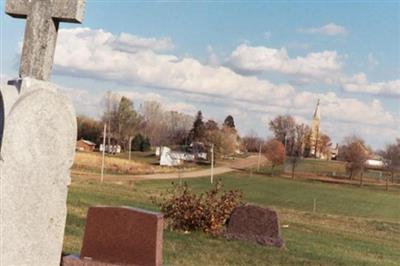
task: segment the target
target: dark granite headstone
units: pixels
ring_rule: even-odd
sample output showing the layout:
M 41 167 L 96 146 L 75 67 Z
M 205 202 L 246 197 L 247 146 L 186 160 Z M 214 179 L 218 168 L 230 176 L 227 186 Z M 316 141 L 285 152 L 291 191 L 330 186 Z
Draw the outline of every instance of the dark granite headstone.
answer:
M 252 205 L 247 205 L 238 207 L 234 210 L 229 220 L 226 236 L 229 239 L 243 240 L 253 242 L 264 245 L 272 245 L 278 247 L 283 247 L 284 242 L 281 236 L 279 221 L 277 213 L 273 210 Z
M 65 258 L 70 265 L 130 265 L 157 266 L 162 265 L 163 219 L 163 214 L 127 207 L 91 207 L 88 212 L 83 243 L 80 256 L 80 260 L 72 257 Z

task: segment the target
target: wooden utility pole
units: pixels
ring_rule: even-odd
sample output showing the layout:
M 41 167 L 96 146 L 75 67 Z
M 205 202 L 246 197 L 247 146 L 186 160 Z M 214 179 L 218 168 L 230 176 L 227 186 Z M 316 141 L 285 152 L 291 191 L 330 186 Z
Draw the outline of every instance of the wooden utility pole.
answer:
M 108 122 L 108 151 L 110 154 L 111 150 L 110 151 L 111 143 L 111 91 L 108 91 L 107 94 L 107 102 Z
M 104 124 L 103 141 L 103 145 L 102 158 L 101 175 L 101 182 L 103 182 L 104 176 L 104 171 L 105 155 L 105 151 L 106 147 L 105 143 L 106 143 L 107 125 L 105 124 Z
M 257 172 L 261 171 L 260 170 L 261 156 L 261 148 L 262 144 L 260 142 L 259 148 L 258 163 L 257 168 Z
M 211 144 L 211 175 L 210 180 L 211 184 L 213 183 L 214 169 L 214 144 Z
M 131 159 L 131 143 L 133 138 L 131 135 L 129 138 L 129 162 Z

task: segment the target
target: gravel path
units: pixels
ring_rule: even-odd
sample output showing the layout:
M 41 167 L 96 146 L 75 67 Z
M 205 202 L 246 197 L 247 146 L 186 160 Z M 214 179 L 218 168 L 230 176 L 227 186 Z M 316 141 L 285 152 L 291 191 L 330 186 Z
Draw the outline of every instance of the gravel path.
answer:
M 111 175 L 107 174 L 103 177 L 105 181 L 114 181 L 143 180 L 158 180 L 167 179 L 190 178 L 194 178 L 207 176 L 211 176 L 211 169 L 203 169 L 201 170 L 196 170 L 188 172 L 181 172 L 152 174 L 138 175 Z M 253 155 L 246 158 L 233 160 L 233 161 L 224 166 L 219 166 L 214 168 L 214 175 L 218 175 L 230 172 L 237 170 L 244 170 L 251 167 L 256 167 L 258 163 L 258 155 Z M 72 171 L 72 176 L 74 177 L 88 179 L 98 179 L 100 178 L 99 174 L 79 171 Z M 264 163 L 267 161 L 263 155 L 260 163 Z

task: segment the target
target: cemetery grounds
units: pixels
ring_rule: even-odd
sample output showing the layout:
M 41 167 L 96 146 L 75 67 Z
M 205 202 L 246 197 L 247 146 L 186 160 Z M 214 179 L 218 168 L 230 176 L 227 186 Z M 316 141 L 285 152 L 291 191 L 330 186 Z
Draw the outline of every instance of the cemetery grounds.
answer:
M 267 174 L 256 174 L 252 172 L 235 171 L 218 176 L 222 180 L 225 189 L 241 189 L 244 193 L 244 201 L 276 209 L 279 215 L 282 233 L 286 244 L 286 249 L 260 246 L 239 241 L 228 241 L 222 238 L 215 238 L 200 232 L 189 233 L 164 230 L 164 265 L 400 265 L 400 186 L 391 186 L 388 193 L 380 186 L 366 185 L 359 187 L 355 185 L 326 183 L 314 180 L 302 179 L 292 180 L 286 176 L 280 175 L 272 177 Z M 64 252 L 79 253 L 83 236 L 86 213 L 89 206 L 100 205 L 131 206 L 153 210 L 157 210 L 150 197 L 157 197 L 171 187 L 171 182 L 180 182 L 176 180 L 164 180 L 138 181 L 130 180 L 107 182 L 102 183 L 79 176 L 73 177 L 69 191 L 67 224 L 65 233 Z M 184 179 L 195 191 L 200 192 L 211 188 L 209 177 Z M 306 163 L 299 166 L 302 173 L 318 171 L 318 166 Z M 331 169 L 338 169 L 337 165 L 332 162 Z M 269 172 L 267 167 L 260 172 Z

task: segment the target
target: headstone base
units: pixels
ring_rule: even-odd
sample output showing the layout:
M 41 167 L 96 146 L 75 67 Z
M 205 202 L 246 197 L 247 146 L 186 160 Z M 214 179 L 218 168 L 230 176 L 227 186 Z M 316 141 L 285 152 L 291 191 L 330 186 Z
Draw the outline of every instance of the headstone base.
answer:
M 61 262 L 61 266 L 118 266 L 117 264 L 105 263 L 103 262 L 93 261 L 89 259 L 80 259 L 79 256 L 75 255 L 68 255 L 63 257 Z

